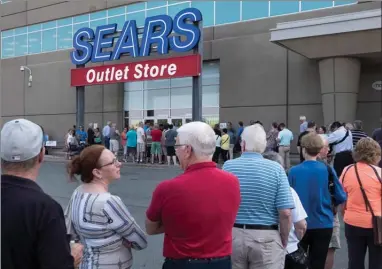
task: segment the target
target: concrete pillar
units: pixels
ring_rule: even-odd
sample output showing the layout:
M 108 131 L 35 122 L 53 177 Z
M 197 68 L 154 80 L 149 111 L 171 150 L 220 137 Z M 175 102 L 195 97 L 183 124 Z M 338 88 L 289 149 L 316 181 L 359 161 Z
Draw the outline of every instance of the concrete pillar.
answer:
M 360 69 L 361 65 L 359 59 L 353 58 L 332 58 L 324 59 L 319 61 L 319 66 L 323 113 L 325 124 L 329 124 L 334 121 L 347 122 L 352 122 L 356 119 L 357 99 L 359 89 L 360 73 Z

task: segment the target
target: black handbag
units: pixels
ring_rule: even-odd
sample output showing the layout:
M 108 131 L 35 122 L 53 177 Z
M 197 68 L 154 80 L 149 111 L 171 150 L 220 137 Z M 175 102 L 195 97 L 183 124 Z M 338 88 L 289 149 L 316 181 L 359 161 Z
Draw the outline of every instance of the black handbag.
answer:
M 299 245 L 298 244 L 298 249 L 294 252 L 293 253 L 289 253 L 286 255 L 285 268 L 302 269 L 308 269 L 309 263 L 308 255 L 303 248 Z
M 372 208 L 369 200 L 363 187 L 363 185 L 358 172 L 357 165 L 358 164 L 354 164 L 355 168 L 356 175 L 366 206 L 366 211 L 370 210 L 372 217 L 373 230 L 374 238 L 374 244 L 377 246 L 382 246 L 382 216 L 379 216 L 375 215 L 373 208 Z M 369 165 L 373 170 L 382 186 L 382 180 L 377 171 L 373 166 Z M 382 208 L 382 188 L 381 189 L 381 210 Z

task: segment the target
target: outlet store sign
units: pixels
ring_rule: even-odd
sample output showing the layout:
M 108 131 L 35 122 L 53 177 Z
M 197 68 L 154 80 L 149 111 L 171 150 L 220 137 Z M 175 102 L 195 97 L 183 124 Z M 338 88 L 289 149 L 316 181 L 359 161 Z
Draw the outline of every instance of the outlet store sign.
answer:
M 74 51 L 69 54 L 74 65 L 84 65 L 90 62 L 95 63 L 107 62 L 119 60 L 122 55 L 129 55 L 134 58 L 150 56 L 154 45 L 157 47 L 157 54 L 162 55 L 169 54 L 170 51 L 185 53 L 193 50 L 198 44 L 202 33 L 199 28 L 198 23 L 202 21 L 202 14 L 197 8 L 188 8 L 179 12 L 173 19 L 167 15 L 159 15 L 146 18 L 141 40 L 139 43 L 138 28 L 135 20 L 126 21 L 119 36 L 117 36 L 117 23 L 98 26 L 95 32 L 90 28 L 81 28 L 75 34 L 73 40 Z M 76 68 L 71 70 L 71 86 L 81 86 L 122 82 L 183 77 L 200 75 L 200 66 L 201 56 L 196 54 L 156 60 L 147 60 L 140 62 L 112 65 L 104 65 L 93 68 Z

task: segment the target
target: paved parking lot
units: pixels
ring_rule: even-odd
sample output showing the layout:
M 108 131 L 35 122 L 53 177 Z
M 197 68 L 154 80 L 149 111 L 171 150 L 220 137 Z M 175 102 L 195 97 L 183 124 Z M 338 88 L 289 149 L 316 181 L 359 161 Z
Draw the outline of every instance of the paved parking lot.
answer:
M 110 191 L 121 197 L 139 224 L 144 228 L 145 212 L 150 201 L 152 192 L 157 184 L 163 180 L 173 177 L 181 172 L 179 168 L 174 167 L 160 166 L 152 167 L 142 166 L 124 165 L 121 171 L 121 179 L 110 186 Z M 76 183 L 69 183 L 65 170 L 65 164 L 61 162 L 45 162 L 42 168 L 38 181 L 41 187 L 55 199 L 65 208 L 73 191 L 78 184 Z M 148 248 L 140 252 L 136 252 L 134 256 L 134 269 L 146 268 L 151 269 L 161 268 L 162 260 L 162 251 L 163 235 L 149 237 Z M 343 247 L 337 254 L 336 259 L 335 269 L 347 269 L 347 261 L 346 244 L 344 240 L 343 229 L 341 229 L 341 239 Z

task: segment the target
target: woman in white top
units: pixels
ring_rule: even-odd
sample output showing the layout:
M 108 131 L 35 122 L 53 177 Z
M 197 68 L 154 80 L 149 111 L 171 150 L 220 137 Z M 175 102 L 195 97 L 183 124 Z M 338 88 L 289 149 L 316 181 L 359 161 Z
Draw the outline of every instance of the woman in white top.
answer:
M 214 129 L 215 133 L 216 147 L 215 152 L 214 152 L 212 160 L 216 163 L 219 163 L 219 158 L 221 151 L 221 131 L 217 129 Z
M 292 187 L 291 189 L 292 196 L 294 201 L 295 207 L 292 211 L 292 226 L 289 234 L 288 243 L 286 250 L 287 252 L 284 269 L 307 269 L 307 265 L 299 264 L 298 261 L 303 261 L 307 262 L 307 256 L 304 252 L 302 248 L 299 247 L 299 242 L 303 237 L 306 231 L 307 227 L 306 219 L 307 217 L 306 211 L 304 209 L 298 195 Z M 283 161 L 281 157 L 277 152 L 269 151 L 265 153 L 264 152 L 263 157 L 270 160 L 278 162 L 283 167 Z
M 111 151 L 100 145 L 93 145 L 84 149 L 79 156 L 77 156 L 68 164 L 68 172 L 71 178 L 75 175 L 80 175 L 83 184 L 74 191 L 65 214 L 67 222 L 67 228 L 73 239 L 78 239 L 84 246 L 84 253 L 80 268 L 117 269 L 115 268 L 126 269 L 132 268 L 133 258 L 131 249 L 140 250 L 144 249 L 147 245 L 146 234 L 140 227 L 132 216 L 127 208 L 119 197 L 111 194 L 108 190 L 109 184 L 120 177 L 120 169 L 121 165 L 115 156 Z

